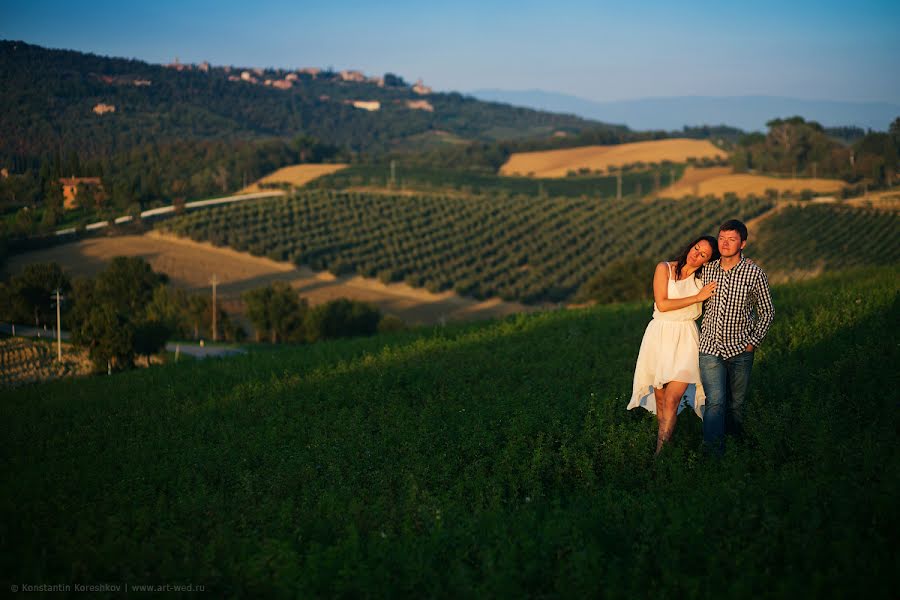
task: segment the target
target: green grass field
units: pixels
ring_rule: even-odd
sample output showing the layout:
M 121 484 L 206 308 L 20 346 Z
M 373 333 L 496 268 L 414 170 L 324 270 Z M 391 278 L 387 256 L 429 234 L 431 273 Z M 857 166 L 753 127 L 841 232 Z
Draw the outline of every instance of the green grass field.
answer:
M 217 596 L 468 597 L 896 597 L 898 574 L 900 451 L 897 441 L 899 270 L 895 268 L 838 273 L 805 283 L 774 288 L 776 320 L 756 358 L 745 442 L 730 444 L 723 459 L 712 460 L 700 452 L 700 421 L 684 412 L 669 450 L 654 463 L 655 420 L 645 412 L 625 412 L 635 357 L 651 309 L 643 303 L 520 316 L 485 324 L 452 326 L 180 364 L 116 375 L 27 387 L 2 397 L 0 451 L 4 459 L 0 528 L 3 582 L 178 582 L 204 585 Z

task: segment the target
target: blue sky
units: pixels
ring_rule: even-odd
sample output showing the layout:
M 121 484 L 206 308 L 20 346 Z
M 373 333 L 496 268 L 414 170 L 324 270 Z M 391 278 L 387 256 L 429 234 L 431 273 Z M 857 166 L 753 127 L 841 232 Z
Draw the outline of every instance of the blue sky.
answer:
M 813 99 L 900 102 L 900 1 L 799 1 L 715 2 L 587 2 L 574 0 L 501 2 L 461 0 L 433 5 L 429 2 L 360 2 L 341 0 L 305 2 L 155 0 L 151 2 L 0 0 L 0 38 L 156 62 L 169 62 L 176 56 L 184 62 L 210 61 L 213 65 L 356 68 L 374 76 L 392 71 L 412 81 L 420 77 L 437 90 L 469 91 L 484 88 L 549 90 L 601 101 L 649 97 L 695 95 L 713 96 L 772 95 Z

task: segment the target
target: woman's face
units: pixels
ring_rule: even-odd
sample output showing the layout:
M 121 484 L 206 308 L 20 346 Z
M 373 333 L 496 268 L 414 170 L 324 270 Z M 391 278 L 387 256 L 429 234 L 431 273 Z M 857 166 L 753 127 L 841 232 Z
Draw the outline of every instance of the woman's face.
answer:
M 706 240 L 701 240 L 688 252 L 687 261 L 688 265 L 694 268 L 700 268 L 710 260 L 713 251 L 711 246 Z

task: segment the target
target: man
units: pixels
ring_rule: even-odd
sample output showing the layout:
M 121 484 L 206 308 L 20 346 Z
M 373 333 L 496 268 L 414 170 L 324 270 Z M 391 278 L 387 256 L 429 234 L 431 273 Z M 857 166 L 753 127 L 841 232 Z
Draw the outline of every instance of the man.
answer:
M 748 234 L 746 226 L 738 220 L 730 220 L 721 225 L 718 238 L 719 259 L 705 264 L 702 273 L 703 284 L 718 282 L 713 295 L 705 301 L 699 351 L 700 375 L 706 397 L 703 422 L 704 443 L 716 454 L 723 453 L 725 433 L 738 434 L 742 432 L 744 407 L 755 352 L 765 336 L 773 319 L 774 309 L 766 275 L 759 266 L 744 259 L 742 252 L 746 245 Z

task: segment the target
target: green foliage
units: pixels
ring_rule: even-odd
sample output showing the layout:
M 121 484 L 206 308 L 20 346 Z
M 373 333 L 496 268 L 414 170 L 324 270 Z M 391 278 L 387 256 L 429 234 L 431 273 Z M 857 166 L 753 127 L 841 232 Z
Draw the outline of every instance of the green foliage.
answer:
M 735 143 L 746 135 L 742 130 L 732 127 L 724 125 L 710 126 L 710 125 L 694 126 L 683 126 L 683 137 L 694 139 L 708 139 L 716 143 L 720 140 L 729 146 Z
M 133 336 L 133 349 L 135 354 L 147 357 L 147 365 L 150 366 L 150 357 L 162 351 L 165 347 L 166 343 L 173 332 L 172 328 L 164 321 L 154 320 L 145 320 L 135 324 Z
M 883 186 L 889 183 L 890 175 L 897 172 L 900 152 L 900 134 L 871 132 L 861 135 L 852 128 L 828 130 L 813 121 L 806 121 L 799 116 L 786 119 L 775 119 L 767 123 L 770 132 L 765 136 L 756 133 L 747 135 L 741 138 L 732 156 L 732 163 L 736 171 L 756 171 L 785 176 L 810 176 L 840 178 L 852 183 L 864 181 L 874 186 Z M 834 136 L 849 136 L 847 141 L 853 140 L 852 148 Z
M 152 296 L 145 308 L 146 319 L 151 322 L 157 322 L 165 324 L 172 334 L 181 337 L 186 337 L 190 333 L 193 324 L 191 320 L 191 299 L 185 290 L 164 285 L 157 285 L 153 290 Z
M 582 285 L 576 296 L 577 301 L 594 301 L 600 303 L 622 302 L 651 299 L 653 295 L 652 283 L 655 267 L 660 261 L 645 257 L 628 257 L 613 261 L 600 272 Z
M 286 282 L 274 282 L 268 286 L 246 292 L 243 296 L 247 309 L 247 315 L 256 330 L 257 342 L 264 336 L 268 336 L 270 342 L 314 342 L 342 337 L 365 336 L 375 334 L 382 319 L 380 311 L 368 304 L 341 298 L 310 308 L 306 300 L 299 297 L 298 293 Z M 396 323 L 389 322 L 384 326 L 389 330 L 399 330 Z
M 455 288 L 477 298 L 497 297 L 533 303 L 569 300 L 582 284 L 608 264 L 623 255 L 663 260 L 688 241 L 683 236 L 715 232 L 718 224 L 729 218 L 748 220 L 770 208 L 772 202 L 756 198 L 724 202 L 713 199 L 636 201 L 632 199 L 546 198 L 495 195 L 442 197 L 434 195 L 417 196 L 310 191 L 283 198 L 244 202 L 185 215 L 162 223 L 161 227 L 176 234 L 265 256 L 273 252 L 296 263 L 341 274 L 353 270 L 361 275 L 411 283 L 436 292 Z
M 105 303 L 110 304 L 119 312 L 126 315 L 137 315 L 143 311 L 152 298 L 156 287 L 167 282 L 167 276 L 153 271 L 149 264 L 141 257 L 113 257 L 108 265 L 97 277 L 95 283 L 95 297 Z
M 4 540 L 17 551 L 3 554 L 3 571 L 31 581 L 91 581 L 190 581 L 219 596 L 312 597 L 420 596 L 427 597 L 894 597 L 899 581 L 894 567 L 900 488 L 896 398 L 884 390 L 895 388 L 900 348 L 888 332 L 896 330 L 900 273 L 893 269 L 837 274 L 806 284 L 773 288 L 777 317 L 757 355 L 743 441 L 730 443 L 721 461 L 702 455 L 699 420 L 683 412 L 669 450 L 654 462 L 656 421 L 644 411 L 625 411 L 635 359 L 649 312 L 643 303 L 517 316 L 493 323 L 440 328 L 252 353 L 246 356 L 24 388 L 0 399 L 2 472 Z
M 352 153 L 385 154 L 400 145 L 424 145 L 436 130 L 468 140 L 494 140 L 503 137 L 549 137 L 557 129 L 575 133 L 599 124 L 579 118 L 478 101 L 458 94 L 435 93 L 427 96 L 435 112 L 408 109 L 405 101 L 420 99 L 400 77 L 388 76 L 385 88 L 372 83 L 343 82 L 336 73 L 324 72 L 315 78 L 301 77 L 289 91 L 227 79 L 234 74 L 215 66 L 207 72 L 179 71 L 134 60 L 115 59 L 68 51 L 52 50 L 14 41 L 1 41 L 0 46 L 0 70 L 5 76 L 0 102 L 0 163 L 18 174 L 35 168 L 34 161 L 50 148 L 60 148 L 66 176 L 80 173 L 84 161 L 103 160 L 129 153 L 135 148 L 160 147 L 180 141 L 220 140 L 289 139 L 302 134 Z M 362 99 L 380 101 L 383 109 L 373 112 L 356 109 L 349 102 Z M 100 100 L 118 107 L 117 112 L 98 116 L 90 108 Z M 264 77 L 276 79 L 286 76 L 284 71 L 268 70 Z M 133 84 L 136 79 L 150 80 L 152 85 L 138 87 Z M 141 186 L 153 186 L 152 174 Z
M 173 323 L 169 321 L 157 288 L 164 285 L 167 279 L 165 275 L 155 273 L 141 257 L 115 257 L 106 268 L 94 280 L 86 279 L 77 281 L 73 293 L 74 304 L 71 315 L 73 343 L 88 349 L 96 370 L 103 371 L 109 365 L 118 370 L 132 367 L 135 353 L 148 356 L 160 350 L 173 331 Z M 147 309 L 150 304 L 154 307 L 149 318 Z
M 97 295 L 96 288 L 89 282 L 77 282 L 76 292 L 79 304 L 73 314 L 76 320 L 76 324 L 72 331 L 73 343 L 88 349 L 89 355 L 96 371 L 102 371 L 109 367 L 118 370 L 126 369 L 133 365 L 134 354 L 135 322 L 127 315 L 119 312 L 113 304 L 102 302 L 101 297 Z M 85 306 L 90 302 L 90 310 Z
M 297 292 L 286 282 L 277 281 L 264 288 L 260 288 L 246 292 L 243 297 L 247 307 L 247 315 L 253 324 L 256 331 L 258 342 L 261 335 L 269 335 L 272 343 L 283 341 L 303 341 L 307 338 L 304 320 L 309 307 L 305 299 L 301 300 Z
M 603 176 L 591 175 L 574 178 L 538 178 L 502 176 L 491 173 L 453 168 L 437 168 L 414 166 L 407 167 L 403 162 L 394 168 L 395 180 L 391 181 L 391 169 L 389 165 L 364 165 L 354 166 L 317 179 L 306 185 L 310 189 L 343 189 L 362 185 L 399 188 L 430 192 L 449 191 L 470 194 L 510 194 L 528 196 L 543 196 L 608 198 L 615 197 L 617 192 L 617 176 Z M 680 178 L 684 170 L 684 165 L 672 165 L 664 168 L 645 169 L 627 172 L 622 178 L 622 194 L 628 196 L 639 196 L 652 192 L 657 181 L 666 182 Z
M 0 287 L 0 303 L 2 320 L 25 323 L 33 323 L 37 326 L 56 323 L 55 290 L 59 289 L 62 295 L 67 295 L 72 289 L 70 278 L 65 274 L 57 263 L 36 263 L 26 265 L 21 273 L 10 278 L 8 282 Z
M 305 323 L 307 338 L 310 342 L 363 335 L 372 335 L 378 330 L 381 314 L 378 309 L 366 303 L 340 298 L 317 306 L 309 310 L 305 317 Z

